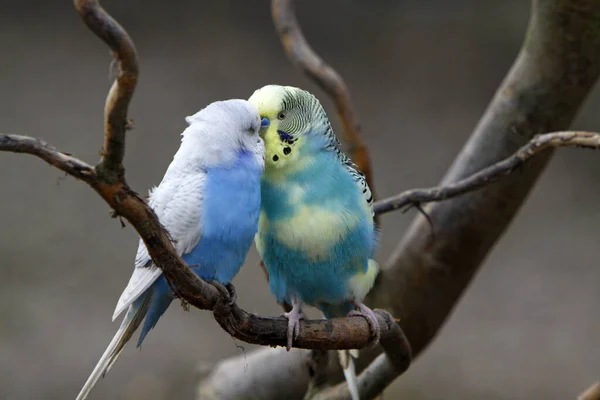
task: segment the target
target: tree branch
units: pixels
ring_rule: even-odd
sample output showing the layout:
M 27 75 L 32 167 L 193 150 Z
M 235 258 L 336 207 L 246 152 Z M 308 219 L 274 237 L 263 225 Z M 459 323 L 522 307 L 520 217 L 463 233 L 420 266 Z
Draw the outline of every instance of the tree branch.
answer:
M 106 100 L 105 109 L 105 138 L 102 158 L 96 169 L 99 176 L 108 183 L 116 182 L 124 177 L 124 169 L 122 164 L 125 150 L 125 132 L 133 126 L 127 117 L 128 107 L 136 86 L 138 74 L 138 64 L 136 52 L 133 42 L 127 33 L 100 5 L 97 0 L 74 0 L 75 7 L 88 28 L 105 43 L 109 46 L 118 62 L 118 75 L 110 90 Z
M 596 382 L 587 389 L 581 394 L 578 396 L 578 400 L 600 400 L 600 382 Z
M 0 134 L 0 150 L 10 152 L 35 155 L 49 164 L 59 169 L 72 176 L 85 182 L 91 182 L 96 180 L 95 171 L 93 167 L 82 161 L 58 150 L 57 149 L 38 139 L 25 136 Z
M 94 1 L 75 1 L 76 9 L 82 14 L 87 25 L 113 49 L 120 62 L 122 71 L 110 91 L 107 99 L 105 113 L 109 117 L 105 126 L 105 142 L 107 146 L 107 154 L 98 166 L 93 167 L 37 139 L 23 136 L 0 134 L 0 150 L 34 155 L 92 187 L 114 211 L 115 216 L 122 216 L 133 226 L 144 242 L 154 263 L 161 269 L 178 298 L 200 309 L 212 310 L 215 318 L 222 327 L 233 336 L 249 343 L 274 346 L 285 346 L 287 334 L 287 320 L 283 318 L 264 318 L 246 312 L 234 304 L 230 304 L 229 294 L 199 278 L 176 253 L 168 233 L 162 225 L 154 212 L 142 198 L 127 185 L 121 165 L 124 150 L 124 128 L 127 123 L 127 107 L 133 93 L 137 71 L 134 46 L 125 31 Z M 296 347 L 311 349 L 344 349 L 363 348 L 371 343 L 371 331 L 365 319 L 360 317 L 329 320 L 305 321 L 301 327 L 301 335 L 295 343 Z M 382 328 L 382 341 L 401 340 L 402 332 L 397 324 L 389 325 L 385 313 L 380 312 L 379 317 Z M 392 358 L 403 357 L 405 354 L 393 354 Z
M 597 79 L 600 65 L 600 39 L 597 22 L 600 18 L 598 1 L 590 0 L 534 0 L 528 31 L 521 52 L 476 129 L 443 181 L 442 186 L 456 182 L 511 155 L 536 135 L 543 132 L 561 131 L 567 128 Z M 371 305 L 390 310 L 394 316 L 402 318 L 402 325 L 415 353 L 420 353 L 434 338 L 480 265 L 516 213 L 553 152 L 545 150 L 532 160 L 522 171 L 476 192 L 429 206 L 427 210 L 436 230 L 436 238 L 431 247 L 430 229 L 422 217 L 418 217 L 380 275 L 367 301 Z M 262 349 L 245 356 L 248 364 L 260 362 L 262 373 L 245 374 L 241 369 L 232 369 L 232 365 L 240 360 L 234 358 L 221 362 L 201 384 L 202 390 L 213 393 L 220 399 L 232 399 L 242 396 L 251 397 L 258 392 L 261 399 L 300 399 L 306 389 L 308 378 L 306 363 L 307 356 L 284 357 L 278 352 Z M 378 355 L 377 351 L 362 351 L 358 363 L 366 366 Z M 339 365 L 330 365 L 331 382 L 340 382 Z M 229 382 L 235 381 L 236 385 L 226 385 L 224 375 Z M 278 382 L 286 382 L 285 388 Z
M 600 36 L 598 32 L 600 5 L 597 0 L 534 0 L 528 29 L 522 49 L 514 64 L 469 140 L 442 181 L 442 187 L 454 183 L 514 153 L 539 133 L 565 130 L 570 125 L 583 102 L 597 80 L 600 69 Z M 423 217 L 417 216 L 381 274 L 369 298 L 370 304 L 387 310 L 403 320 L 403 327 L 415 354 L 419 354 L 431 341 L 442 326 L 487 255 L 517 213 L 553 153 L 551 150 L 542 152 L 521 171 L 481 190 L 427 206 L 426 211 L 435 228 L 435 240 L 431 242 L 430 227 Z
M 99 166 L 93 167 L 37 139 L 14 135 L 0 135 L 0 150 L 34 155 L 91 186 L 116 213 L 129 221 L 145 243 L 153 260 L 163 271 L 178 297 L 198 308 L 213 310 L 214 317 L 224 329 L 238 339 L 257 344 L 285 346 L 287 323 L 284 318 L 264 318 L 243 311 L 235 304 L 229 305 L 227 294 L 197 277 L 175 252 L 168 234 L 146 202 L 126 185 L 122 166 L 128 105 L 134 90 L 137 77 L 137 65 L 134 46 L 124 30 L 94 1 L 76 1 L 75 5 L 89 27 L 110 46 L 119 62 L 120 73 L 108 96 L 106 104 L 105 152 Z M 543 84 L 547 78 L 557 89 L 567 90 L 560 85 L 575 83 L 558 103 L 554 94 L 534 86 L 534 93 L 529 93 L 526 88 L 514 87 L 513 92 L 530 100 L 524 105 L 534 107 L 524 111 L 529 118 L 524 122 L 519 120 L 510 127 L 526 131 L 525 137 L 541 127 L 568 124 L 597 75 L 596 65 L 592 68 L 589 63 L 579 68 L 577 62 L 587 61 L 586 57 L 599 55 L 597 46 L 589 47 L 581 61 L 572 55 L 565 61 L 560 46 L 550 61 L 558 64 L 561 80 L 554 80 L 555 75 L 543 76 L 541 83 L 535 80 L 539 71 L 526 82 Z M 410 364 L 410 348 L 398 324 L 385 313 L 377 312 L 382 331 L 381 344 L 387 352 L 386 357 L 380 356 L 359 378 L 360 390 L 368 399 L 377 394 Z M 370 344 L 370 328 L 362 317 L 302 322 L 297 347 L 316 349 L 340 349 L 361 348 Z M 469 207 L 456 208 L 466 203 L 463 197 L 447 203 L 447 212 L 457 213 L 469 223 L 473 220 L 465 217 L 465 211 L 481 216 L 481 208 L 490 204 L 489 193 L 496 193 L 517 181 L 526 181 L 506 213 L 501 213 L 504 218 L 510 220 L 548 156 L 545 152 L 536 166 L 531 167 L 518 177 L 470 195 Z M 559 5 L 568 6 L 567 14 L 559 16 L 560 7 L 548 8 L 538 7 L 541 13 L 559 25 L 558 35 L 564 35 L 564 30 L 573 31 L 568 42 L 561 42 L 569 51 L 579 37 L 588 27 L 581 20 L 590 10 L 580 1 L 555 0 Z M 540 141 L 529 149 L 532 154 L 517 159 L 522 163 L 545 148 L 566 145 L 583 145 L 587 147 L 597 147 L 598 135 L 585 132 L 559 132 Z M 474 152 L 482 159 L 470 160 L 473 152 L 467 152 L 467 163 L 459 158 L 455 172 L 449 174 L 448 181 L 492 156 L 496 157 L 515 145 L 514 137 L 508 144 L 501 136 L 502 145 L 492 153 Z M 431 192 L 441 199 L 459 195 L 489 182 L 478 183 L 482 175 L 461 187 Z M 447 244 L 448 226 L 436 211 L 444 207 L 432 208 L 435 222 L 444 228 L 444 240 L 435 250 L 439 253 Z M 390 279 L 387 284 L 405 283 L 406 276 L 398 275 L 397 266 L 383 273 Z M 413 334 L 414 315 L 398 308 L 397 300 L 382 302 L 402 315 L 407 314 Z M 458 294 L 465 287 L 480 259 L 467 264 L 471 269 L 466 280 L 460 280 Z M 474 135 L 471 146 L 477 147 L 483 138 L 488 138 L 483 125 L 479 128 L 485 132 Z M 346 396 L 344 385 L 332 389 L 335 396 Z M 414 337 L 421 348 L 432 336 Z M 407 297 L 408 287 L 394 288 L 394 293 Z M 380 280 L 379 285 L 383 298 L 391 293 Z M 495 179 L 502 175 L 494 168 L 487 172 Z M 504 167 L 506 172 L 514 171 L 516 167 L 509 162 Z M 536 14 L 529 35 L 535 37 Z M 527 108 L 520 102 L 509 106 L 509 112 L 514 107 Z M 482 257 L 491 245 L 488 241 L 489 246 L 476 255 Z M 461 240 L 460 230 L 451 229 Z M 439 324 L 428 328 L 436 331 L 444 318 Z M 417 222 L 415 230 L 422 231 L 422 227 Z M 425 268 L 417 263 L 410 268 Z M 578 3 L 579 8 L 571 8 L 572 3 Z M 427 201 L 420 192 L 420 202 Z M 534 113 L 544 110 L 541 117 Z M 546 28 L 558 28 L 549 23 Z M 439 281 L 435 280 L 434 283 L 439 290 Z M 522 54 L 520 62 L 528 58 Z M 466 229 L 465 225 L 458 224 L 461 229 Z M 408 302 L 408 306 L 414 306 L 414 302 Z
M 361 137 L 361 127 L 351 101 L 350 93 L 340 75 L 322 59 L 318 56 L 305 39 L 294 12 L 294 0 L 272 0 L 272 17 L 285 51 L 290 61 L 302 70 L 306 75 L 323 89 L 334 101 L 338 116 L 341 122 L 344 142 L 348 147 L 348 152 L 350 157 L 364 174 L 375 199 L 375 194 L 371 164 L 368 150 Z
M 0 150 L 34 155 L 74 177 L 85 182 L 98 192 L 105 201 L 121 216 L 131 223 L 144 241 L 154 262 L 162 269 L 167 279 L 172 285 L 178 297 L 200 309 L 212 310 L 217 321 L 226 331 L 236 338 L 252 344 L 275 346 L 285 346 L 287 338 L 287 320 L 283 318 L 267 318 L 248 313 L 235 304 L 229 305 L 227 294 L 220 292 L 212 285 L 197 277 L 179 256 L 175 252 L 168 235 L 153 211 L 144 200 L 122 182 L 107 184 L 98 175 L 93 167 L 56 149 L 40 140 L 24 136 L 0 134 Z M 307 320 L 302 323 L 299 338 L 294 342 L 294 347 L 310 349 L 350 349 L 367 347 L 371 341 L 370 327 L 363 317 L 353 317 L 328 320 Z M 390 324 L 385 313 L 378 312 L 381 328 L 382 342 L 403 340 L 403 333 L 397 324 Z M 403 353 L 391 355 L 402 358 L 407 354 Z
M 409 205 L 442 201 L 485 187 L 514 172 L 523 168 L 537 156 L 541 156 L 547 150 L 559 147 L 577 147 L 591 149 L 600 149 L 600 133 L 577 131 L 563 131 L 538 135 L 511 156 L 457 182 L 442 186 L 425 189 L 412 189 L 376 203 L 375 208 L 381 213 L 397 210 Z M 400 329 L 397 335 L 389 335 L 382 339 L 381 344 L 386 353 L 381 355 L 362 372 L 358 379 L 361 398 L 370 399 L 381 393 L 391 382 L 408 368 L 411 358 L 411 349 L 408 341 Z M 313 387 L 313 393 L 309 398 L 314 400 L 335 399 L 343 399 L 350 398 L 346 382 L 333 387 L 320 388 L 328 385 L 324 382 L 320 382 L 318 391 Z M 206 387 L 217 382 L 221 382 L 219 368 L 201 384 L 201 392 L 207 394 L 210 390 Z M 321 375 L 332 374 L 330 363 L 325 365 L 318 365 Z M 386 317 L 387 329 L 399 329 L 399 324 L 390 324 L 390 319 Z M 223 398 L 236 398 L 237 395 L 231 395 L 229 386 L 227 392 Z M 253 343 L 253 339 L 236 336 L 242 340 Z M 322 350 L 334 349 L 333 347 L 323 346 Z M 281 345 L 283 339 L 277 337 L 276 341 Z M 244 385 L 240 385 L 241 390 L 248 390 Z M 233 334 L 225 325 L 224 329 Z M 312 346 L 306 348 L 318 349 Z M 385 318 L 388 314 L 382 314 Z
M 492 183 L 522 167 L 543 151 L 551 148 L 572 146 L 595 149 L 600 148 L 600 135 L 592 132 L 564 131 L 537 136 L 511 156 L 476 173 L 456 182 L 447 185 L 423 189 L 414 189 L 403 192 L 395 196 L 376 202 L 374 206 L 376 214 L 382 214 L 409 206 L 425 203 L 444 200 L 485 187 Z
M 399 376 L 407 370 L 410 365 L 412 357 L 409 343 L 401 330 L 399 330 L 397 335 L 391 340 L 387 338 L 381 342 L 382 347 L 385 353 L 380 355 L 358 376 L 357 383 L 360 399 L 372 399 L 377 396 Z M 350 398 L 350 394 L 347 383 L 345 382 L 321 391 L 310 397 L 311 400 L 344 400 Z M 399 329 L 399 325 L 389 318 L 387 318 L 387 325 L 393 329 Z

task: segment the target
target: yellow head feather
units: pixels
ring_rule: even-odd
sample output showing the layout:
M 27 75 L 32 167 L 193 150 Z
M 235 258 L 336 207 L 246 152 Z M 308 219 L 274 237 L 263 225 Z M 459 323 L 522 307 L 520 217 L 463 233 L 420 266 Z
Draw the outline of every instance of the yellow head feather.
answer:
M 260 135 L 264 139 L 266 151 L 265 160 L 265 172 L 270 175 L 277 175 L 277 173 L 288 173 L 296 169 L 303 168 L 310 159 L 298 156 L 306 141 L 305 135 L 313 119 L 312 109 L 306 105 L 312 106 L 313 102 L 319 103 L 311 94 L 301 89 L 289 86 L 267 85 L 255 91 L 248 101 L 257 108 L 262 119 L 268 121 L 268 125 L 261 128 Z

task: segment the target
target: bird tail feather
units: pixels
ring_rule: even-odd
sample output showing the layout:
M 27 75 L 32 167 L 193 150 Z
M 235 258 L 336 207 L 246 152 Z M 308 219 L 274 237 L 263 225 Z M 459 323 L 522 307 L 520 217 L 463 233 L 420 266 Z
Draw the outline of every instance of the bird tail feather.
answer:
M 117 332 L 100 359 L 75 400 L 84 400 L 100 378 L 105 376 L 119 356 L 130 339 L 143 320 L 147 312 L 152 296 L 151 290 L 143 295 L 131 305 L 129 310 L 122 322 Z
M 344 375 L 348 385 L 349 390 L 352 400 L 360 400 L 359 394 L 355 367 L 353 359 L 358 357 L 358 350 L 339 350 L 338 353 L 341 366 L 342 366 Z

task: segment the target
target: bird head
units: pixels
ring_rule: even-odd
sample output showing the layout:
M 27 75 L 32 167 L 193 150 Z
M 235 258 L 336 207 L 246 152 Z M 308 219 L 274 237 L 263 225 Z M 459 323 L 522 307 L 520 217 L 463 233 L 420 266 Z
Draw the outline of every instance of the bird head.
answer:
M 266 150 L 265 158 L 266 170 L 289 170 L 300 167 L 305 163 L 310 161 L 310 154 L 318 151 L 325 147 L 330 139 L 325 133 L 331 130 L 328 118 L 322 106 L 315 96 L 304 90 L 290 86 L 268 85 L 255 91 L 248 101 L 258 109 L 261 120 L 260 136 L 264 138 Z
M 182 145 L 180 149 L 180 156 L 195 159 L 204 166 L 223 165 L 236 159 L 241 153 L 246 152 L 254 155 L 262 161 L 264 157 L 264 142 L 259 135 L 261 123 L 257 108 L 247 101 L 239 99 L 213 102 L 194 115 L 186 117 L 186 122 L 190 125 L 183 133 Z

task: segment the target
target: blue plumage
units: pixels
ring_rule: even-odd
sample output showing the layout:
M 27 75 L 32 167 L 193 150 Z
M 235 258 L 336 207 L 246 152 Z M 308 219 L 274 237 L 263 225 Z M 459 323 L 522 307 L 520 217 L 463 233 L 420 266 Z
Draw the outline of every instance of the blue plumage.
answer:
M 187 119 L 189 126 L 184 132 L 181 145 L 159 186 L 150 192 L 149 203 L 174 240 L 174 248 L 198 276 L 206 280 L 227 284 L 233 279 L 243 264 L 257 229 L 260 204 L 260 178 L 264 165 L 264 143 L 258 134 L 262 122 L 257 110 L 245 100 L 231 100 L 214 103 Z M 113 319 L 126 309 L 126 315 L 118 331 L 76 399 L 83 400 L 100 377 L 108 371 L 143 320 L 138 347 L 170 305 L 174 296 L 160 269 L 154 265 L 143 242 L 140 241 L 133 274 L 117 305 Z
M 300 89 L 271 85 L 257 90 L 249 100 L 256 105 L 263 120 L 269 118 L 269 123 L 262 126 L 261 132 L 266 144 L 266 160 L 265 171 L 261 180 L 261 214 L 256 243 L 269 275 L 270 289 L 279 302 L 286 302 L 293 305 L 295 314 L 300 315 L 301 304 L 313 305 L 320 309 L 329 317 L 344 316 L 355 307 L 363 309 L 362 300 L 372 285 L 378 269 L 377 264 L 372 260 L 376 246 L 377 235 L 373 220 L 372 197 L 363 175 L 341 151 L 322 106 L 315 97 Z M 373 327 L 377 322 L 370 309 L 367 316 Z M 295 329 L 297 321 L 290 319 L 289 333 Z M 288 348 L 292 343 L 289 337 Z
M 313 257 L 305 250 L 291 248 L 278 237 L 277 230 L 267 228 L 258 232 L 263 243 L 261 255 L 269 273 L 269 286 L 279 303 L 285 301 L 291 305 L 293 296 L 302 299 L 305 303 L 315 305 L 338 304 L 348 298 L 348 280 L 358 272 L 365 272 L 368 267 L 368 260 L 372 257 L 376 243 L 370 215 L 359 212 L 363 207 L 364 199 L 356 193 L 354 181 L 339 163 L 333 162 L 334 154 L 322 151 L 313 158 L 310 167 L 289 174 L 286 178 L 289 185 L 280 182 L 274 183 L 265 175 L 261 182 L 262 211 L 266 220 L 273 221 L 289 220 L 297 214 L 300 207 L 314 207 L 326 213 L 346 213 L 357 221 L 334 233 L 338 236 L 328 249 L 325 257 L 317 258 Z M 303 193 L 303 201 L 299 203 L 293 196 L 292 186 Z M 298 241 L 314 239 L 298 237 Z M 314 240 L 321 240 L 315 233 Z
M 202 226 L 202 234 L 198 243 L 189 253 L 183 254 L 182 258 L 199 277 L 210 281 L 215 280 L 223 284 L 230 282 L 242 266 L 257 230 L 260 202 L 260 188 L 258 180 L 262 171 L 261 166 L 256 163 L 253 155 L 246 151 L 238 153 L 235 163 L 227 166 L 206 168 L 205 192 L 201 216 Z M 161 275 L 148 291 L 151 298 L 150 303 L 137 345 L 141 345 L 149 330 L 153 328 L 169 306 L 174 297 L 165 278 Z
M 309 93 L 298 88 L 270 85 L 257 90 L 248 100 L 257 107 L 263 120 L 268 119 L 269 123 L 262 126 L 261 132 L 266 144 L 265 171 L 261 180 L 261 213 L 256 243 L 267 270 L 271 291 L 280 303 L 287 302 L 293 309 L 284 315 L 288 320 L 287 348 L 290 349 L 299 332 L 299 320 L 303 318 L 302 307 L 305 303 L 319 308 L 327 318 L 358 314 L 364 316 L 371 327 L 374 339 L 378 341 L 380 331 L 376 316 L 363 302 L 378 273 L 378 265 L 373 259 L 377 237 L 373 219 L 372 196 L 364 176 L 341 150 L 324 110 L 318 100 Z M 344 352 L 341 359 L 353 399 L 358 398 L 354 368 L 350 357 Z
M 203 279 L 216 280 L 222 283 L 229 283 L 237 273 L 245 258 L 257 230 L 260 202 L 260 191 L 259 178 L 263 169 L 254 161 L 254 156 L 247 152 L 241 152 L 233 166 L 212 168 L 208 169 L 202 215 L 202 238 L 190 253 L 184 255 L 183 259 L 190 265 L 200 265 L 192 268 Z

